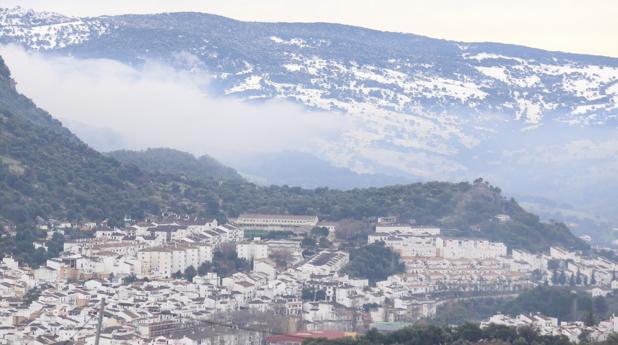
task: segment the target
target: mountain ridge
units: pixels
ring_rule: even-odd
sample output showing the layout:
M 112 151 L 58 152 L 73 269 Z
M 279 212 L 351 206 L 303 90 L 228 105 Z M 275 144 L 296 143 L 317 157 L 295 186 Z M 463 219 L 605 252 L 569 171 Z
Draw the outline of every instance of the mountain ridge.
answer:
M 83 58 L 107 58 L 138 66 L 149 60 L 162 61 L 180 69 L 203 69 L 212 75 L 211 86 L 215 95 L 259 102 L 278 98 L 299 103 L 308 109 L 330 112 L 335 116 L 348 115 L 363 125 L 330 141 L 326 140 L 311 148 L 318 158 L 360 172 L 389 175 L 402 172 L 415 180 L 441 179 L 454 181 L 486 175 L 512 193 L 536 195 L 568 202 L 582 208 L 601 208 L 606 216 L 615 217 L 616 211 L 603 206 L 618 204 L 606 191 L 616 188 L 614 157 L 618 149 L 611 140 L 618 132 L 618 58 L 557 52 L 511 44 L 458 42 L 405 33 L 393 33 L 336 24 L 245 22 L 203 13 L 178 13 L 75 18 L 40 15 L 35 12 L 5 10 L 0 22 L 11 24 L 7 16 L 24 25 L 3 25 L 0 31 L 0 42 L 17 44 L 45 53 Z M 584 146 L 615 147 L 601 156 L 581 154 Z M 545 164 L 533 159 L 544 155 L 562 158 Z M 579 171 L 580 177 L 564 175 L 564 171 Z M 524 177 L 511 171 L 525 171 Z
M 189 153 L 167 148 L 149 148 L 149 149 L 137 151 L 122 150 L 112 151 L 104 154 L 124 164 L 135 165 L 148 172 L 176 175 L 203 180 L 213 179 L 220 180 L 242 180 L 242 177 L 232 168 L 225 166 L 210 156 L 204 155 L 197 157 Z

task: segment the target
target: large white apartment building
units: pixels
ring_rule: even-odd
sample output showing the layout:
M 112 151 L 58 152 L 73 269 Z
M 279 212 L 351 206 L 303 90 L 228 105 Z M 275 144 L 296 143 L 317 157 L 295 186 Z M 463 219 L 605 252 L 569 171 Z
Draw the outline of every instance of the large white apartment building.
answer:
M 276 231 L 294 231 L 300 228 L 311 228 L 317 226 L 319 220 L 317 216 L 282 215 L 266 214 L 241 214 L 234 222 L 234 224 L 248 230 L 250 229 Z
M 442 240 L 442 247 L 438 247 L 438 256 L 446 258 L 456 259 L 457 258 L 478 259 L 493 258 L 507 255 L 507 248 L 503 243 L 497 242 L 491 242 L 487 240 L 478 239 L 448 238 Z
M 212 261 L 213 253 L 212 246 L 205 244 L 197 244 L 189 245 L 183 244 L 181 245 L 172 245 L 160 247 L 147 248 L 138 252 L 138 260 L 141 265 L 141 276 L 148 277 L 169 278 L 174 273 L 179 271 L 184 272 L 185 269 L 191 266 L 197 269 L 203 262 Z
M 413 236 L 400 234 L 396 235 L 383 233 L 377 233 L 368 236 L 368 243 L 384 242 L 386 246 L 387 246 L 398 252 L 402 258 L 411 257 L 433 257 L 437 256 L 437 249 L 442 246 L 442 241 L 440 237 Z
M 268 244 L 261 242 L 244 242 L 236 244 L 236 250 L 238 257 L 248 260 L 252 260 L 263 259 L 268 257 Z
M 378 223 L 376 226 L 376 233 L 391 234 L 397 233 L 418 236 L 436 236 L 440 234 L 440 227 L 424 226 L 419 226 L 407 224 L 403 224 L 393 223 L 382 224 Z
M 457 259 L 461 258 L 472 259 L 494 258 L 507 255 L 507 248 L 503 243 L 493 242 L 481 239 L 450 238 L 446 238 L 431 236 L 416 236 L 397 232 L 392 234 L 382 233 L 375 233 L 368 236 L 368 243 L 384 242 L 389 247 L 398 252 L 402 258 L 419 257 L 441 257 L 449 259 Z

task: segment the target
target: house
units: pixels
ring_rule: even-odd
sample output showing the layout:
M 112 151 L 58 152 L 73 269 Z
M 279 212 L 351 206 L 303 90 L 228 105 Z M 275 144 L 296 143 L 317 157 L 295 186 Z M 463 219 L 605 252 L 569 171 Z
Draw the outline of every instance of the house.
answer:
M 325 275 L 333 274 L 337 272 L 349 262 L 349 253 L 341 251 L 335 251 L 327 250 L 319 253 L 304 264 L 299 269 L 312 274 Z

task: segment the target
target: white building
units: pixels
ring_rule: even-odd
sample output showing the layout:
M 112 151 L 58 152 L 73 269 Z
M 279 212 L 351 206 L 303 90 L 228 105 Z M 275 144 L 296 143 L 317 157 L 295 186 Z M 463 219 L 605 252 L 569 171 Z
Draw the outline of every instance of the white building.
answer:
M 428 226 L 420 226 L 405 224 L 399 224 L 395 223 L 391 224 L 381 224 L 379 223 L 376 227 L 376 233 L 380 233 L 389 234 L 397 233 L 418 236 L 436 236 L 440 234 L 440 228 L 436 227 Z
M 507 248 L 503 243 L 497 242 L 491 242 L 487 240 L 477 239 L 450 238 L 442 240 L 442 247 L 438 247 L 438 256 L 446 258 L 456 258 L 479 259 L 502 257 L 507 255 Z
M 262 214 L 242 214 L 233 222 L 237 225 L 245 229 L 254 229 L 276 231 L 294 231 L 300 228 L 306 228 L 310 229 L 318 225 L 319 220 L 317 216 L 282 215 Z
M 326 275 L 335 273 L 345 266 L 349 261 L 349 255 L 347 252 L 339 251 L 327 251 L 329 250 L 321 252 L 300 267 L 300 270 L 314 274 Z
M 433 257 L 437 256 L 437 248 L 442 246 L 442 239 L 438 237 L 424 237 L 400 234 L 376 233 L 368 236 L 368 243 L 384 242 L 386 246 L 391 248 L 399 253 L 401 257 Z
M 141 268 L 141 276 L 148 277 L 153 277 L 168 278 L 178 271 L 183 272 L 187 268 L 191 266 L 197 269 L 203 262 L 212 261 L 213 252 L 211 246 L 206 244 L 194 244 L 190 245 L 184 244 L 177 244 L 168 246 L 147 248 L 139 251 L 138 258 Z
M 242 258 L 250 261 L 256 259 L 263 259 L 268 257 L 268 244 L 261 242 L 245 242 L 236 244 L 236 251 L 239 258 Z
M 461 258 L 472 259 L 495 258 L 507 255 L 507 248 L 503 243 L 495 242 L 479 239 L 453 238 L 445 238 L 429 236 L 419 236 L 395 232 L 390 234 L 386 233 L 375 233 L 368 236 L 368 243 L 384 242 L 389 247 L 398 252 L 402 258 L 421 257 L 441 257 L 451 259 L 457 259 Z

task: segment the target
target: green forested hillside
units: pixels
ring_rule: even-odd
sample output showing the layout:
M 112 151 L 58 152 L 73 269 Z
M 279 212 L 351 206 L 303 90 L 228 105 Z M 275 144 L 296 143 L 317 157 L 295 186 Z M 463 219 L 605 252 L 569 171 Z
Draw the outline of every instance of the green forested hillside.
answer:
M 48 114 L 34 105 L 29 99 L 17 93 L 6 67 L 0 58 L 0 217 L 15 223 L 31 223 L 37 216 L 84 220 L 121 219 L 126 215 L 138 219 L 148 213 L 156 214 L 163 209 L 203 216 L 233 217 L 242 212 L 272 212 L 298 214 L 315 214 L 327 220 L 368 219 L 386 215 L 397 215 L 404 219 L 414 219 L 420 224 L 438 225 L 446 229 L 447 234 L 456 236 L 469 235 L 503 241 L 511 247 L 541 250 L 551 245 L 584 248 L 585 244 L 571 234 L 563 224 L 541 223 L 538 217 L 523 210 L 514 200 L 502 197 L 499 189 L 481 181 L 456 183 L 435 182 L 341 191 L 324 188 L 311 189 L 283 186 L 262 187 L 246 182 L 221 166 L 206 172 L 193 170 L 214 167 L 210 162 L 195 162 L 164 169 L 162 164 L 122 158 L 126 163 L 105 156 L 87 146 Z M 508 214 L 512 219 L 507 222 L 500 222 L 495 219 L 496 214 Z M 158 156 L 166 151 L 150 151 Z M 231 178 L 223 179 L 228 173 Z
M 303 341 L 303 345 L 331 345 L 335 343 L 343 345 L 450 345 L 474 345 L 478 344 L 497 345 L 533 345 L 569 345 L 573 344 L 564 336 L 558 336 L 540 335 L 535 329 L 528 327 L 513 328 L 501 325 L 490 325 L 482 330 L 478 325 L 469 323 L 458 327 L 416 326 L 404 328 L 390 333 L 381 333 L 373 329 L 355 338 L 346 338 L 335 341 L 320 339 Z M 614 342 L 609 342 L 599 344 L 614 344 Z
M 205 195 L 182 194 L 175 191 L 174 181 L 162 176 L 146 174 L 132 165 L 124 165 L 114 159 L 105 156 L 87 146 L 46 112 L 35 106 L 31 100 L 17 92 L 7 67 L 0 57 L 0 217 L 15 223 L 28 223 L 38 216 L 65 218 L 73 220 L 80 219 L 102 220 L 106 218 L 121 219 L 125 216 L 141 217 L 147 212 L 156 213 L 165 205 L 195 212 L 205 199 Z
M 138 151 L 120 150 L 107 153 L 106 155 L 113 158 L 122 163 L 136 165 L 142 170 L 151 173 L 170 174 L 204 181 L 215 180 L 241 180 L 242 178 L 235 170 L 220 163 L 213 158 L 206 155 L 196 157 L 189 153 L 167 148 L 154 148 L 146 150 Z
M 342 191 L 320 188 L 312 190 L 283 186 L 257 187 L 251 184 L 225 183 L 214 188 L 222 198 L 221 208 L 229 215 L 234 215 L 247 210 L 258 212 L 275 212 L 301 214 L 316 214 L 325 219 L 331 220 L 372 218 L 385 215 L 396 215 L 403 219 L 414 219 L 419 224 L 426 225 L 430 224 L 444 227 L 446 235 L 482 237 L 507 243 L 508 247 L 542 250 L 551 245 L 561 245 L 566 247 L 581 248 L 588 247 L 585 243 L 571 234 L 570 230 L 562 223 L 542 223 L 537 216 L 522 209 L 515 200 L 503 197 L 499 189 L 481 181 L 473 183 L 464 182 L 458 183 L 434 182 Z M 500 222 L 494 217 L 499 214 L 508 214 L 512 220 L 505 222 Z

